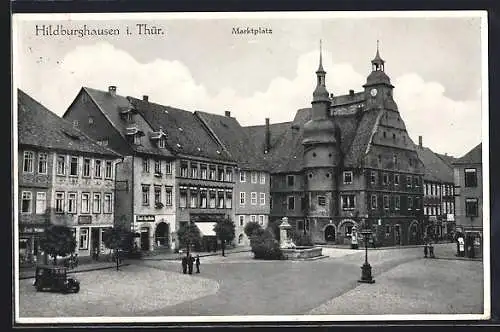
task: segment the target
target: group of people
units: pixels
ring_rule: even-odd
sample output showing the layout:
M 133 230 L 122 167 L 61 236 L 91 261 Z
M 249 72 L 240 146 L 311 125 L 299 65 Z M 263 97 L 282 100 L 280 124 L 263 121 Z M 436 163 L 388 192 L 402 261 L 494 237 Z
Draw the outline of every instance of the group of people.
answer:
M 197 255 L 195 259 L 190 253 L 188 256 L 183 256 L 181 261 L 183 273 L 184 274 L 188 273 L 191 274 L 193 273 L 193 267 L 195 264 L 196 268 L 196 273 L 200 273 L 200 262 L 199 255 Z
M 433 244 L 431 240 L 426 239 L 424 245 L 424 257 L 427 258 L 435 258 L 434 252 L 434 248 Z

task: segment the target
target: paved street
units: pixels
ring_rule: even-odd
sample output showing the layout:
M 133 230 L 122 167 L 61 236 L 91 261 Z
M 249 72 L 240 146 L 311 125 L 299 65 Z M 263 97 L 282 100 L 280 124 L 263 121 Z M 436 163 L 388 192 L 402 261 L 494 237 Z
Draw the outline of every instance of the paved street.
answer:
M 82 282 L 82 291 L 78 294 L 67 295 L 35 292 L 30 280 L 21 280 L 21 316 L 154 316 L 269 315 L 337 314 L 442 313 L 482 313 L 482 262 L 441 259 L 423 259 L 423 248 L 412 248 L 369 251 L 369 258 L 376 281 L 374 285 L 358 285 L 364 255 L 364 250 L 326 248 L 322 251 L 328 258 L 312 261 L 254 261 L 250 252 L 234 253 L 225 257 L 217 256 L 203 257 L 201 261 L 201 274 L 192 276 L 180 274 L 180 262 L 171 260 L 152 260 L 130 261 L 131 265 L 118 272 L 111 270 L 84 272 L 76 275 Z M 436 255 L 451 251 L 447 245 L 436 245 Z
M 218 289 L 217 282 L 203 278 L 164 271 L 152 268 L 146 268 L 135 265 L 121 267 L 119 272 L 113 269 L 79 273 L 74 276 L 81 282 L 81 291 L 76 294 L 66 294 L 46 292 L 37 292 L 33 286 L 33 279 L 20 280 L 20 317 L 27 317 L 108 316 L 133 316 L 138 312 L 171 306 L 184 301 L 216 293 Z
M 413 262 L 400 265 L 389 271 L 378 276 L 374 285 L 361 284 L 354 289 L 312 310 L 309 314 L 351 315 L 360 314 L 366 315 L 387 314 L 475 314 L 483 312 L 483 292 L 482 263 L 475 261 L 465 261 L 461 260 L 449 261 L 422 259 Z

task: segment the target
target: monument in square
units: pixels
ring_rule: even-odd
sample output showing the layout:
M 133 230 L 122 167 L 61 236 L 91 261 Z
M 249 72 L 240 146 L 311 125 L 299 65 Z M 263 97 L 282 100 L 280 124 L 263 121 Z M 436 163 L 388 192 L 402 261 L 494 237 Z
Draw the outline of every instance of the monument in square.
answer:
M 286 259 L 294 260 L 311 259 L 326 257 L 322 255 L 322 248 L 314 246 L 296 246 L 293 242 L 290 236 L 289 231 L 293 228 L 288 222 L 288 218 L 283 216 L 282 222 L 279 226 L 280 232 L 280 247 L 283 254 Z

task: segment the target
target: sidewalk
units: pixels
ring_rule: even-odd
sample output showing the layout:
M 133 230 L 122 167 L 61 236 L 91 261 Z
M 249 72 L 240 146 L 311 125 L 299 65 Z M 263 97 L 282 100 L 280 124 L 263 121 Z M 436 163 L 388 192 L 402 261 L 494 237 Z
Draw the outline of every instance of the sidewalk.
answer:
M 404 249 L 419 248 L 421 247 L 423 252 L 423 249 L 424 245 L 420 245 L 410 245 L 388 246 L 376 247 L 374 248 L 368 245 L 368 250 L 385 250 Z M 315 246 L 326 248 L 347 249 L 348 249 L 352 250 L 350 245 L 344 245 L 329 244 L 325 245 L 317 245 Z M 436 243 L 433 247 L 450 245 L 452 243 Z M 364 245 L 360 244 L 357 249 L 352 249 L 353 250 L 360 250 L 364 251 L 365 249 Z
M 445 246 L 438 246 L 434 245 L 434 250 L 435 258 L 433 259 L 455 260 L 472 261 L 483 261 L 482 257 L 468 258 L 470 257 L 460 257 L 456 256 L 457 251 L 455 243 L 449 243 Z
M 76 268 L 67 270 L 69 274 L 92 271 L 99 270 L 116 268 L 116 263 L 107 261 L 98 262 L 94 262 L 96 261 L 88 263 L 80 263 Z M 35 274 L 35 267 L 29 267 L 25 268 L 19 268 L 19 280 L 34 278 Z M 129 265 L 127 262 L 120 264 L 120 266 L 125 266 Z M 51 265 L 50 263 L 47 265 Z
M 163 253 L 155 254 L 154 252 L 150 254 L 142 257 L 142 260 L 180 260 L 183 254 L 179 253 Z M 196 257 L 197 254 L 199 257 L 218 256 L 222 256 L 222 250 L 217 250 L 217 252 L 200 252 L 192 251 L 190 252 L 193 257 Z M 238 247 L 227 249 L 225 251 L 225 255 L 242 252 L 247 252 L 251 251 L 250 247 L 242 246 L 243 247 Z

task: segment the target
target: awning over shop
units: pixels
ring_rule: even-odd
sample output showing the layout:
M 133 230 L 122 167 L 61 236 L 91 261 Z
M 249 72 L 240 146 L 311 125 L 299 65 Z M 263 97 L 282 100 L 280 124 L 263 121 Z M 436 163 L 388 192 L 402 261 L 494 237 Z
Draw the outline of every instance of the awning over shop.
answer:
M 202 236 L 216 236 L 216 234 L 214 230 L 213 230 L 216 224 L 215 222 L 195 222 L 195 224 L 198 228 L 199 229 Z

